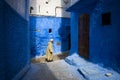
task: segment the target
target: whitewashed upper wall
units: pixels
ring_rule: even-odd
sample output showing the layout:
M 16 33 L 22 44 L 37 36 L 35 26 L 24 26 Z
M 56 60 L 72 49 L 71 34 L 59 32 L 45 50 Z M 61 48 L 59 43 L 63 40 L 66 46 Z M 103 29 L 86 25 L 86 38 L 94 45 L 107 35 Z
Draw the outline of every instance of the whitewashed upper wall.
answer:
M 64 17 L 68 17 L 71 15 L 69 13 L 65 11 L 67 6 L 68 6 L 69 3 L 70 5 L 70 0 L 30 0 L 30 7 L 33 7 L 33 10 L 31 12 L 32 15 L 38 15 L 49 16 Z
M 28 20 L 28 13 L 27 12 L 29 11 L 26 11 L 30 9 L 28 9 L 28 5 L 26 4 L 30 4 L 28 2 L 30 1 L 27 0 L 5 0 L 17 13 L 18 11 L 18 15 L 19 14 L 24 18 Z

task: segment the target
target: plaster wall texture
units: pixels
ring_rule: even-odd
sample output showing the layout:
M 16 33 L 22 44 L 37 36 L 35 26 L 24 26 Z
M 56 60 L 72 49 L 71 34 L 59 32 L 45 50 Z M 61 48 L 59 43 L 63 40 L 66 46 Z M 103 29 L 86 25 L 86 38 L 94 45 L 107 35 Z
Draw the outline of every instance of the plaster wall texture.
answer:
M 30 0 L 30 7 L 34 8 L 31 10 L 31 15 L 36 15 L 45 16 L 49 16 L 64 17 L 70 17 L 70 16 L 69 12 L 66 12 L 65 10 L 68 5 L 66 5 L 70 3 L 70 2 L 69 0 L 67 4 L 63 2 L 65 1 L 63 0 Z
M 5 78 L 5 70 L 4 72 L 5 68 L 5 59 L 4 46 L 5 46 L 4 43 L 4 30 L 3 17 L 3 11 L 4 1 L 2 0 L 0 0 L 0 80 L 4 80 Z
M 27 0 L 5 0 L 15 11 L 23 17 L 23 18 L 28 19 L 28 15 L 26 13 L 28 12 L 28 8 L 27 8 L 29 4 L 29 1 Z
M 27 15 L 28 17 L 28 14 L 26 10 L 28 10 L 27 5 L 27 0 L 6 0 L 4 4 L 4 23 L 5 35 L 4 33 L 5 39 L 5 44 L 4 42 L 5 48 L 5 71 L 3 72 L 7 72 L 5 74 L 5 78 L 6 80 L 10 80 L 14 78 L 27 64 L 29 64 L 30 51 L 29 46 L 29 31 L 28 20 L 26 16 Z
M 71 5 L 75 4 L 77 1 L 80 1 L 78 0 L 71 0 Z
M 119 33 L 120 35 L 120 29 L 119 25 L 120 27 L 119 21 L 120 17 L 119 13 L 120 15 L 120 10 L 118 8 L 120 7 L 119 2 L 118 0 L 113 0 L 105 1 L 101 0 L 97 5 L 92 14 L 91 15 L 90 35 L 90 58 L 93 62 L 102 63 L 106 66 L 111 67 L 116 70 L 119 71 L 120 71 L 120 58 L 119 60 L 120 52 L 120 38 Z M 102 25 L 102 14 L 108 12 L 112 13 L 111 14 L 110 19 L 111 17 L 111 24 L 109 25 Z
M 56 54 L 70 50 L 69 49 L 69 43 L 70 27 L 70 19 L 68 18 L 53 17 L 43 16 L 45 17 L 41 16 L 30 16 L 30 33 L 31 37 L 30 35 L 31 51 L 32 57 L 40 56 L 44 56 L 46 52 L 46 49 L 48 42 L 51 38 L 54 39 L 53 47 L 54 49 L 54 54 Z M 49 34 L 49 29 L 51 29 L 51 31 Z
M 99 0 L 96 5 L 93 9 L 92 11 L 87 13 L 88 14 L 90 15 L 90 31 L 89 38 L 90 38 L 89 42 L 90 46 L 89 51 L 90 57 L 90 61 L 100 64 L 104 65 L 106 67 L 110 67 L 114 69 L 119 72 L 120 72 L 120 58 L 119 60 L 120 52 L 120 38 L 119 33 L 120 35 L 119 28 L 120 24 L 119 23 L 120 15 L 119 17 L 120 11 L 119 9 L 118 9 L 120 5 L 118 0 L 107 0 L 109 1 Z M 71 54 L 78 53 L 78 24 L 78 20 L 80 16 L 80 15 L 84 14 L 83 10 L 83 11 L 79 11 L 73 10 L 71 13 Z M 102 25 L 102 14 L 109 12 L 111 13 L 110 19 L 111 17 L 111 24 L 109 25 Z M 87 9 L 86 7 L 83 7 L 83 9 Z M 79 10 L 78 8 L 78 4 L 77 6 L 77 10 Z M 92 5 L 88 7 L 91 7 L 95 5 Z M 86 13 L 87 10 L 85 10 L 85 13 Z M 90 2 L 86 2 L 87 4 Z M 75 10 L 75 6 L 74 4 L 74 8 Z M 79 7 L 81 7 L 80 4 Z

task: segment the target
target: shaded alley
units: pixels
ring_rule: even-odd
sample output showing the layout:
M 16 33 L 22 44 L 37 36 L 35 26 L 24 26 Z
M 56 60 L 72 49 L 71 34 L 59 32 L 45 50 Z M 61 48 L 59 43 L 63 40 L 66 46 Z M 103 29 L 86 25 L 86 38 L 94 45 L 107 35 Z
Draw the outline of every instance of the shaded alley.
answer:
M 120 0 L 0 0 L 0 80 L 120 80 L 120 22 Z M 47 47 L 49 43 L 51 50 Z M 46 58 L 47 51 L 49 53 Z M 50 54 L 51 58 L 48 56 Z

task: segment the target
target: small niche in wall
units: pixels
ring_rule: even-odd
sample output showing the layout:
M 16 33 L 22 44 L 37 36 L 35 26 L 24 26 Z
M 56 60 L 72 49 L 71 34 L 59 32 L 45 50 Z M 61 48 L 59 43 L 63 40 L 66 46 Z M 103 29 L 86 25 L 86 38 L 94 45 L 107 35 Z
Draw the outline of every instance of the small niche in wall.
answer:
M 59 46 L 62 44 L 59 42 L 57 42 L 56 45 Z
M 47 0 L 46 3 L 47 4 L 48 4 Z
M 34 9 L 31 5 L 30 10 L 30 15 L 32 12 L 33 8 Z
M 105 25 L 110 25 L 111 23 L 111 12 L 105 12 L 107 13 L 103 13 L 102 16 L 102 23 L 103 27 Z
M 50 33 L 52 33 L 52 29 L 50 27 L 49 32 Z
M 48 13 L 48 11 L 45 12 Z

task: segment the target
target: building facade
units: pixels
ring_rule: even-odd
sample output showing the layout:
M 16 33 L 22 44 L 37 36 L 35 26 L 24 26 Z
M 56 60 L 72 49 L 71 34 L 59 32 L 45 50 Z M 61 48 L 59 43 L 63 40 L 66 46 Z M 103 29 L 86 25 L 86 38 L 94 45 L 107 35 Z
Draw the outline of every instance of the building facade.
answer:
M 67 7 L 70 3 L 70 1 L 68 0 L 30 0 L 30 36 L 31 34 L 30 38 L 31 42 L 30 41 L 31 45 L 31 56 L 33 57 L 37 57 L 44 56 L 46 52 L 46 48 L 49 40 L 52 38 L 54 39 L 53 47 L 54 49 L 54 54 L 56 54 L 68 51 L 69 49 L 70 37 L 69 39 L 70 31 L 70 13 L 65 11 Z
M 29 57 L 30 52 L 29 47 L 29 32 L 28 19 L 29 9 L 28 11 L 29 1 L 27 0 L 0 0 L 0 80 L 10 80 L 16 77 L 19 72 L 27 65 L 29 65 L 30 61 L 30 55 Z
M 120 31 L 119 33 L 120 27 L 119 21 L 120 17 L 119 0 L 106 0 L 108 1 L 102 0 L 82 0 L 78 1 L 73 5 L 68 8 L 67 11 L 71 12 L 71 54 L 75 53 L 79 53 L 80 55 L 81 56 L 88 60 L 93 62 L 96 63 L 104 65 L 106 67 L 110 67 L 114 69 L 119 72 L 120 72 L 120 51 L 120 35 L 119 37 Z

